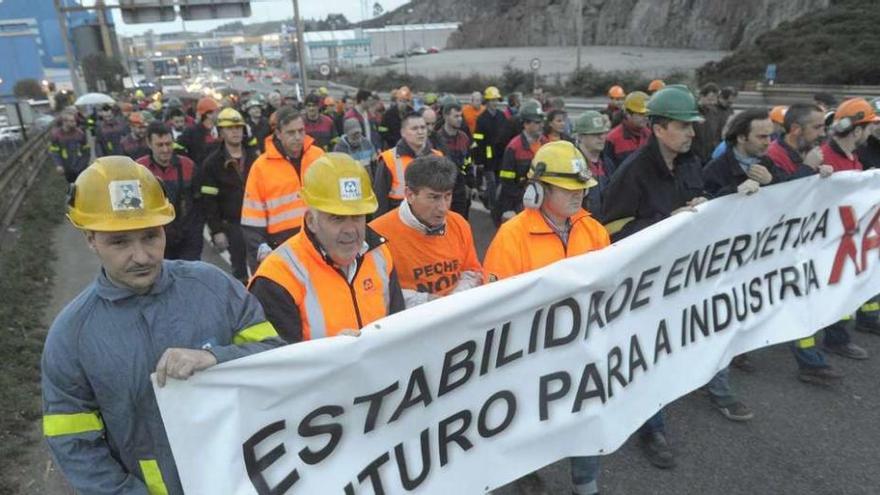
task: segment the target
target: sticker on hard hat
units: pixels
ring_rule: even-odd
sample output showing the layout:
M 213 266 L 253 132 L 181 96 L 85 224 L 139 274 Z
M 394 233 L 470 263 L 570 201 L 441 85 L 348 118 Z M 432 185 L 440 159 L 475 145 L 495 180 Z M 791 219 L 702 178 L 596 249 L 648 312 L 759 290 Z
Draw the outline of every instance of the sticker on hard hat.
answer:
M 574 158 L 571 160 L 572 170 L 573 173 L 579 173 L 587 169 L 585 162 L 579 158 Z
M 111 181 L 108 186 L 110 195 L 111 207 L 113 211 L 138 210 L 143 208 L 143 198 L 140 180 L 122 180 L 120 181 Z
M 343 201 L 357 201 L 362 199 L 362 191 L 360 178 L 356 177 L 349 178 L 339 178 L 340 198 Z
M 597 116 L 599 117 L 594 117 L 592 120 L 592 125 L 595 127 L 599 128 L 604 127 L 605 123 L 605 117 L 603 116 Z

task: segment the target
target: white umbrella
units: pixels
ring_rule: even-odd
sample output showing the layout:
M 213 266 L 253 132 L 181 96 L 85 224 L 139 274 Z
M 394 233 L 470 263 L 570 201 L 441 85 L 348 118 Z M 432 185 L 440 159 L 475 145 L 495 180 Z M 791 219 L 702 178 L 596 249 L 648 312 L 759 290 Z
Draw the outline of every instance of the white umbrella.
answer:
M 78 97 L 74 103 L 77 106 L 112 104 L 116 101 L 111 97 L 105 94 L 101 93 L 88 93 Z

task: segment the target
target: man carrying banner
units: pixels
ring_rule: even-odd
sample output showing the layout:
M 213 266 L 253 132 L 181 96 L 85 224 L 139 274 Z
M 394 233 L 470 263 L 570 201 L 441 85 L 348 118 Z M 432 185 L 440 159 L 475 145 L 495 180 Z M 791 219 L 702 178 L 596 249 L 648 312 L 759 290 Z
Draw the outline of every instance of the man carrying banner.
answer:
M 400 206 L 371 222 L 370 227 L 389 241 L 389 245 L 400 279 L 400 283 L 407 308 L 412 307 L 449 294 L 460 292 L 481 285 L 483 281 L 483 272 L 477 257 L 470 225 L 462 216 L 450 210 L 453 193 L 459 173 L 456 167 L 448 158 L 433 156 L 415 158 L 406 171 L 405 199 Z
M 653 135 L 644 146 L 632 154 L 616 172 L 607 188 L 603 209 L 604 220 L 615 241 L 633 234 L 677 213 L 695 211 L 695 207 L 707 200 L 703 189 L 702 166 L 700 159 L 691 149 L 695 137 L 694 123 L 702 121 L 694 96 L 686 86 L 670 85 L 654 94 L 648 103 L 649 124 Z M 665 425 L 661 410 L 647 421 L 639 430 L 642 449 L 648 460 L 657 467 L 667 469 L 675 466 L 675 459 L 665 435 Z M 728 418 L 740 421 L 751 419 L 753 413 L 733 395 L 729 383 L 729 373 L 726 367 L 707 384 L 707 389 L 714 405 Z
M 155 370 L 160 388 L 168 378 L 184 379 L 215 364 L 283 345 L 257 302 L 240 283 L 213 266 L 200 262 L 163 260 L 165 237 L 164 228 L 176 215 L 159 182 L 148 169 L 125 156 L 100 157 L 77 178 L 69 197 L 68 219 L 83 232 L 91 250 L 100 258 L 102 269 L 96 280 L 59 314 L 50 328 L 42 358 L 43 428 L 49 447 L 68 481 L 78 493 L 183 494 L 181 484 L 151 384 L 150 373 Z
M 814 104 L 793 104 L 786 112 L 784 118 L 785 135 L 771 144 L 768 149 L 767 155 L 773 162 L 776 169 L 774 175 L 783 180 L 792 180 L 813 175 L 818 172 L 821 177 L 829 177 L 835 169 L 830 165 L 822 164 L 821 155 L 812 151 L 818 149 L 825 139 L 826 131 L 822 109 Z M 799 368 L 798 379 L 806 383 L 829 385 L 838 381 L 843 377 L 843 373 L 830 365 L 824 355 L 817 347 L 815 337 L 811 336 L 793 342 L 791 348 Z M 835 324 L 825 328 L 825 344 L 849 354 L 852 359 L 867 359 L 867 351 L 850 342 L 850 337 L 843 325 Z
M 492 281 L 538 269 L 559 260 L 604 248 L 611 243 L 606 229 L 581 207 L 586 191 L 598 183 L 590 174 L 586 160 L 578 149 L 568 141 L 557 141 L 542 145 L 532 160 L 523 201 L 525 209 L 501 225 L 486 254 L 485 268 Z M 571 457 L 573 492 L 579 495 L 592 495 L 598 493 L 597 481 L 599 464 L 597 456 Z M 521 479 L 520 485 L 538 484 L 534 473 Z
M 341 335 L 358 335 L 360 328 L 387 315 L 404 310 L 404 301 L 391 253 L 384 239 L 366 226 L 366 217 L 376 211 L 378 203 L 372 188 L 367 170 L 350 156 L 340 153 L 329 153 L 317 159 L 305 172 L 302 193 L 307 209 L 303 229 L 282 244 L 261 263 L 250 283 L 249 289 L 263 305 L 268 319 L 288 343 Z

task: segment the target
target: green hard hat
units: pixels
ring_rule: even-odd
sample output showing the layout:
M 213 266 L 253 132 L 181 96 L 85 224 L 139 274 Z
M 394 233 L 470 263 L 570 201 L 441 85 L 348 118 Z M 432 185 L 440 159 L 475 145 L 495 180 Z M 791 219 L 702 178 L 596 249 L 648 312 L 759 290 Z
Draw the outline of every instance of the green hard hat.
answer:
M 574 134 L 599 134 L 607 132 L 610 130 L 610 123 L 607 116 L 596 111 L 586 111 L 574 122 Z
M 430 92 L 425 94 L 423 101 L 426 105 L 433 105 L 438 99 L 437 95 L 434 93 Z
M 686 122 L 703 122 L 704 120 L 699 112 L 695 98 L 691 91 L 684 85 L 669 85 L 655 93 L 648 102 L 647 107 L 649 116 L 654 116 L 665 117 L 674 120 Z
M 542 121 L 545 116 L 540 103 L 537 100 L 531 99 L 523 103 L 520 108 L 519 115 L 520 118 L 525 121 Z
M 439 103 L 442 111 L 445 112 L 450 108 L 456 108 L 461 109 L 461 105 L 458 99 L 453 95 L 446 95 L 439 99 Z

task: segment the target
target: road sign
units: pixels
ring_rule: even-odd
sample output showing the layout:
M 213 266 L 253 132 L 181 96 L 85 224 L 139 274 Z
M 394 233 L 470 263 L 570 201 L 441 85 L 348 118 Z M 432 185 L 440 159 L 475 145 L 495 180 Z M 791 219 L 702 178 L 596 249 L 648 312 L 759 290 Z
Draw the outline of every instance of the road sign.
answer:
M 541 60 L 538 58 L 533 58 L 530 62 L 530 67 L 532 71 L 537 71 L 540 69 L 541 65 Z
M 183 20 L 202 20 L 226 18 L 250 17 L 251 11 L 249 0 L 178 0 L 180 11 L 180 15 Z
M 329 75 L 331 70 L 329 65 L 325 63 L 326 64 L 321 64 L 319 70 L 320 74 L 325 77 Z

